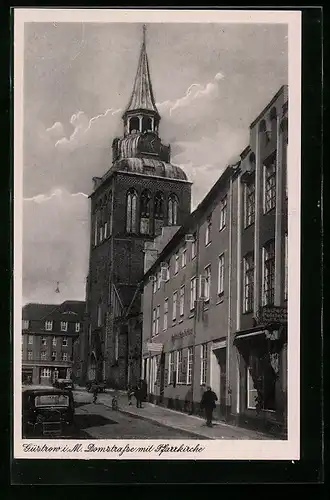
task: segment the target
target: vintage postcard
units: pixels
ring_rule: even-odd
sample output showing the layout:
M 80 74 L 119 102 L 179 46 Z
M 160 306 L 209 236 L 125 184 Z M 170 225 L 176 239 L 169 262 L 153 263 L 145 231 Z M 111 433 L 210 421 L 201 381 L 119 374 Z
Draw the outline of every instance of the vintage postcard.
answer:
M 18 9 L 14 9 L 14 382 L 14 459 L 170 459 L 295 460 L 300 458 L 299 350 L 300 346 L 300 226 L 301 12 L 280 10 L 204 10 Z

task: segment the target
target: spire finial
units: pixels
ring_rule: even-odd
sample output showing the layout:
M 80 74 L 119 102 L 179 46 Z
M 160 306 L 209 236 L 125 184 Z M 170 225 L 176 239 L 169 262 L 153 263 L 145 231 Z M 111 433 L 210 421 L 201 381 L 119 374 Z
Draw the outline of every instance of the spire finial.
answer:
M 146 31 L 147 27 L 146 29 L 146 24 L 143 24 L 143 45 L 146 45 Z

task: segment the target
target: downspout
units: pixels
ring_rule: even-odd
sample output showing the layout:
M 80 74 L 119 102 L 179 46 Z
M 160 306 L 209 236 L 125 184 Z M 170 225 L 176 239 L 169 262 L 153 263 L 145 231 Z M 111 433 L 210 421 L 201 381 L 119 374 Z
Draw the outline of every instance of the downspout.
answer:
M 197 321 L 197 317 L 199 313 L 198 309 L 201 302 L 197 299 L 200 291 L 198 287 L 199 279 L 199 239 L 200 225 L 198 221 L 196 232 L 196 295 L 194 316 L 193 325 L 193 342 L 192 346 L 193 358 L 191 378 L 191 403 L 190 414 L 194 414 L 194 385 L 196 357 L 195 353 L 196 337 Z
M 231 331 L 232 315 L 231 306 L 232 302 L 231 298 L 232 282 L 231 284 L 232 274 L 232 219 L 233 197 L 233 186 L 232 175 L 229 182 L 229 209 L 230 213 L 229 220 L 229 234 L 228 257 L 228 321 L 227 329 L 226 352 L 226 416 L 228 416 L 230 412 L 231 405 L 230 382 L 229 378 L 230 376 L 230 363 L 231 341 Z

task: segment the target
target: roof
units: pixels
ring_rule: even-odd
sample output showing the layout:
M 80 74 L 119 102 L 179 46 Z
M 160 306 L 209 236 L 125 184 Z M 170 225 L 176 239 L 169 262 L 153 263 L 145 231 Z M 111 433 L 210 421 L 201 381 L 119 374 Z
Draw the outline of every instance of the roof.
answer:
M 126 113 L 130 111 L 143 110 L 151 111 L 159 115 L 155 102 L 152 87 L 147 54 L 146 50 L 145 33 L 145 27 L 144 29 L 143 38 L 137 70 L 132 93 L 130 100 L 125 112 Z
M 22 310 L 22 320 L 42 320 L 49 319 L 53 320 L 57 319 L 66 320 L 65 316 L 68 317 L 67 321 L 76 321 L 76 318 L 81 320 L 84 314 L 85 310 L 85 301 L 72 301 L 68 300 L 58 305 L 54 304 L 50 304 L 30 303 L 25 305 Z
M 29 303 L 23 307 L 22 312 L 22 319 L 25 320 L 41 320 L 57 307 L 55 304 L 51 305 L 51 304 Z
M 173 252 L 188 232 L 189 233 L 195 227 L 211 206 L 218 195 L 224 183 L 233 175 L 237 169 L 233 166 L 228 166 L 220 177 L 197 207 L 187 218 L 184 223 L 165 247 L 159 255 L 157 259 L 144 275 L 144 281 L 148 280 L 150 275 L 152 275 L 154 271 L 166 258 L 171 252 Z
M 187 181 L 187 177 L 184 171 L 180 167 L 157 159 L 149 158 L 136 158 L 125 158 L 116 162 L 113 166 L 111 170 L 113 171 L 128 172 L 151 176 L 161 177 L 185 181 Z

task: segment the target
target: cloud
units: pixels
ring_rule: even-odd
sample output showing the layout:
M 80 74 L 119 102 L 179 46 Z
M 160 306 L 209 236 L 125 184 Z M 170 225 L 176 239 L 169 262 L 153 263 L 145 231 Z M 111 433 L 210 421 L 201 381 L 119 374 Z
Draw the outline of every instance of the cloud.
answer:
M 85 193 L 77 193 L 71 194 L 62 189 L 56 189 L 48 195 L 40 195 L 23 200 L 23 295 L 25 301 L 40 301 L 53 303 L 74 298 L 84 300 L 85 294 L 85 285 L 84 280 L 87 274 L 89 245 L 89 202 Z M 60 294 L 55 293 L 56 281 L 60 282 Z

